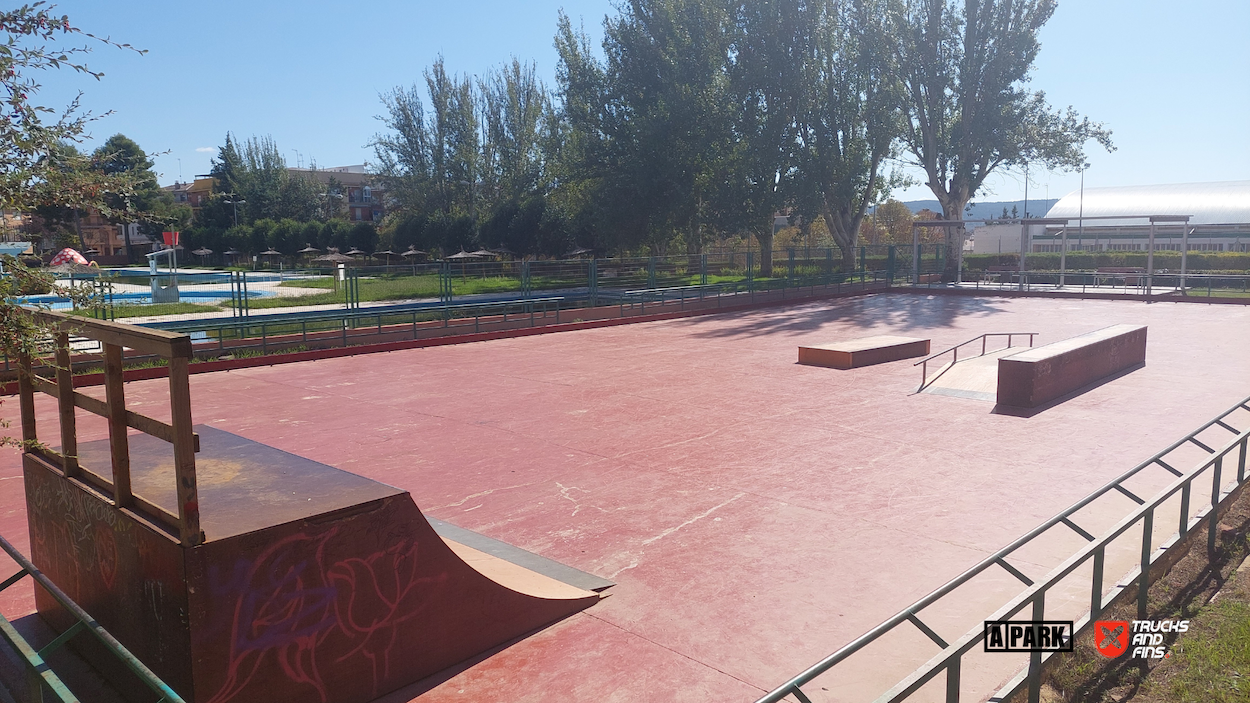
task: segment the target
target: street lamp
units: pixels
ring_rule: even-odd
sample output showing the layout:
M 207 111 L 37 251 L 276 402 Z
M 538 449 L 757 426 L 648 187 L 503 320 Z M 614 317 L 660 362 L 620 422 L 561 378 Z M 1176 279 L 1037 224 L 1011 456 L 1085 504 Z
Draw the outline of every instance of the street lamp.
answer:
M 237 208 L 237 204 L 246 204 L 246 199 L 239 199 L 235 194 L 230 194 L 231 199 L 222 201 L 233 206 L 234 227 L 238 227 Z

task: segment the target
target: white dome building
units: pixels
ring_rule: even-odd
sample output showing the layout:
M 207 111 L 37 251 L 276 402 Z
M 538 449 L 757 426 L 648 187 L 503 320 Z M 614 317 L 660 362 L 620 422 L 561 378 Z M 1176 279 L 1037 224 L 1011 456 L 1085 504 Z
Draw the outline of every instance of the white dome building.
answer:
M 1046 214 L 1046 219 L 1066 219 L 1069 250 L 1107 251 L 1112 250 L 1145 251 L 1148 245 L 1151 217 L 1187 217 L 1189 251 L 1250 251 L 1250 180 L 1201 183 L 1086 188 L 1083 194 L 1078 190 L 1065 195 Z M 1181 250 L 1182 224 L 1177 222 L 1156 224 L 1156 250 Z M 1031 236 L 1031 252 L 1059 251 L 1063 227 L 1051 225 Z

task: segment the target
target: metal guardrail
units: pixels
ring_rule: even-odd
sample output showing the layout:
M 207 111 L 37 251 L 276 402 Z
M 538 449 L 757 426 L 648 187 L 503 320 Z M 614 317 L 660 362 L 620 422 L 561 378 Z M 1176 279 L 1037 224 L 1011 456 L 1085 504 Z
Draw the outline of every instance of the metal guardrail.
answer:
M 413 340 L 419 337 L 424 324 L 440 320 L 442 328 L 464 327 L 478 333 L 524 320 L 530 327 L 576 320 L 575 311 L 594 306 L 616 306 L 622 318 L 675 305 L 680 311 L 695 303 L 715 300 L 718 308 L 745 295 L 753 303 L 757 296 L 780 293 L 782 297 L 827 291 L 836 293 L 867 289 L 887 282 L 881 272 L 870 271 L 849 275 L 837 274 L 793 280 L 784 279 L 725 283 L 620 291 L 605 289 L 566 295 L 534 297 L 495 302 L 444 304 L 433 302 L 379 307 L 254 316 L 248 319 L 223 318 L 147 323 L 152 328 L 193 334 L 199 351 L 206 340 L 217 340 L 219 352 L 241 349 L 257 349 L 267 354 L 273 346 L 307 344 L 315 335 L 336 332 L 341 346 L 348 346 L 353 336 L 401 333 L 400 326 L 406 326 Z
M 1009 270 L 1005 271 L 965 271 L 963 285 L 978 289 L 1031 291 L 1035 290 L 1130 294 L 1157 297 L 1250 297 L 1250 274 L 1188 273 L 1184 275 L 1168 271 L 1150 274 L 1143 272 L 1120 272 L 1037 270 L 1028 271 Z M 946 286 L 950 284 L 930 283 L 929 287 Z
M 197 353 L 205 353 L 205 342 L 216 340 L 218 352 L 259 351 L 262 355 L 315 341 L 323 347 L 330 343 L 328 332 L 337 336 L 339 346 L 351 346 L 353 338 L 387 334 L 403 335 L 407 326 L 410 339 L 419 339 L 431 323 L 440 323 L 443 329 L 459 328 L 476 333 L 513 326 L 523 319 L 531 327 L 577 321 L 576 311 L 592 307 L 616 306 L 622 318 L 666 308 L 688 309 L 693 303 L 714 300 L 716 307 L 780 293 L 781 299 L 821 292 L 839 293 L 859 291 L 890 284 L 882 271 L 862 271 L 851 274 L 834 273 L 806 276 L 634 290 L 599 289 L 494 301 L 448 304 L 436 301 L 257 315 L 175 320 L 143 323 L 139 327 L 191 335 Z M 86 338 L 72 338 L 69 345 L 75 353 L 99 353 L 103 348 Z M 148 357 L 131 353 L 126 358 L 127 364 L 141 363 Z M 3 372 L 11 372 L 14 365 L 6 355 L 3 360 Z
M 1045 592 L 1093 558 L 1090 613 L 1078 622 L 1074 636 L 1084 630 L 1115 598 L 1104 600 L 1103 569 L 1107 545 L 1139 522 L 1143 523 L 1140 563 L 1125 579 L 1137 580 L 1138 620 L 1146 617 L 1151 565 L 1167 554 L 1167 549 L 1207 518 L 1213 517 L 1223 501 L 1245 482 L 1250 428 L 1239 430 L 1224 421 L 1239 410 L 1250 411 L 1250 398 L 1246 398 L 1157 454 L 1124 473 L 849 643 L 762 697 L 756 703 L 778 703 L 791 694 L 802 703 L 811 703 L 801 688 L 902 623 L 908 621 L 942 649 L 940 653 L 877 699 L 877 703 L 894 703 L 906 699 L 939 674 L 946 672 L 946 703 L 957 703 L 960 698 L 960 668 L 962 657 L 985 637 L 981 626 L 949 644 L 918 617 L 919 612 L 994 565 L 1002 568 L 1027 586 L 1026 590 L 985 620 L 1006 620 L 1032 604 L 1031 620 L 1045 620 Z M 1090 543 L 1054 569 L 1041 582 L 1034 582 L 1004 559 L 1051 528 L 1062 523 Z M 1070 518 L 1075 512 L 1114 490 L 1140 505 L 1098 539 Z M 1017 675 L 993 699 L 1006 700 L 1027 686 L 1029 703 L 1039 702 L 1042 666 L 1050 657 L 1032 653 L 1026 670 Z M 1178 533 L 1158 550 L 1152 550 L 1153 519 L 1156 509 L 1180 492 L 1180 520 Z M 1151 466 L 1161 467 L 1177 479 L 1150 501 L 1138 497 L 1122 485 L 1125 481 Z M 1187 474 L 1176 469 L 1163 458 L 1185 444 L 1194 444 L 1210 456 Z M 1192 483 L 1209 469 L 1213 472 L 1210 505 L 1190 518 Z M 1196 438 L 1199 434 L 1217 426 L 1236 435 L 1217 450 Z M 1225 492 L 1222 481 L 1224 460 L 1239 449 L 1235 487 Z M 1219 520 L 1209 519 L 1207 547 L 1213 551 Z
M 977 356 L 984 356 L 987 352 L 987 338 L 1006 336 L 1008 340 L 1007 348 L 1012 348 L 1012 341 L 1015 336 L 1029 336 L 1029 347 L 1033 347 L 1033 339 L 1040 333 L 986 333 L 974 338 L 927 357 L 913 364 L 913 366 L 922 366 L 922 382 L 917 390 L 919 392 L 942 375 L 945 370 L 959 361 L 959 352 L 960 348 L 978 341 L 982 342 L 981 352 Z M 927 374 L 927 366 L 928 362 L 944 355 L 953 352 L 953 360 L 930 380 Z
M 49 655 L 83 632 L 90 633 L 108 650 L 112 653 L 151 690 L 160 697 L 157 703 L 183 703 L 183 699 L 166 684 L 40 571 L 19 551 L 0 536 L 0 548 L 19 565 L 20 570 L 0 583 L 0 591 L 10 587 L 28 575 L 75 619 L 75 623 L 45 646 L 37 650 L 20 634 L 8 619 L 0 614 L 0 635 L 21 658 L 26 670 L 31 701 L 42 702 L 45 687 L 63 703 L 78 703 L 78 699 L 45 661 Z

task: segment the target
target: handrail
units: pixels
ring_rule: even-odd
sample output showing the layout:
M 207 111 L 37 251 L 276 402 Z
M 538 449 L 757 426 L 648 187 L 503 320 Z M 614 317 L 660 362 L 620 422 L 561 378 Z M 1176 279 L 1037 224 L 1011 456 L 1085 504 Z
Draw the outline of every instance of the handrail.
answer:
M 26 557 L 0 535 L 0 548 L 22 568 L 0 585 L 0 591 L 28 575 L 75 619 L 76 623 L 43 648 L 35 651 L 7 620 L 0 614 L 0 634 L 23 658 L 30 674 L 32 700 L 42 700 L 42 687 L 46 685 L 64 703 L 76 703 L 77 699 L 44 661 L 47 655 L 54 651 L 84 630 L 93 634 L 100 643 L 115 655 L 155 693 L 161 697 L 157 703 L 183 703 L 183 699 L 38 569 Z
M 196 331 L 218 328 L 234 328 L 270 324 L 286 324 L 303 321 L 355 320 L 375 317 L 379 315 L 396 315 L 412 313 L 434 313 L 457 310 L 478 310 L 517 306 L 543 304 L 567 300 L 570 296 L 539 296 L 499 301 L 470 302 L 449 304 L 430 302 L 374 306 L 349 309 L 335 309 L 254 315 L 244 318 L 227 317 L 178 320 L 145 323 L 141 325 L 147 329 Z
M 1148 467 L 1157 464 L 1182 480 L 1186 476 L 1163 461 L 1163 457 L 1215 425 L 1230 429 L 1223 420 L 1239 410 L 1250 410 L 1250 396 L 1243 400 L 1133 468 L 1127 471 L 968 569 L 864 634 L 853 640 L 756 701 L 756 703 L 778 703 L 792 693 L 802 701 L 808 700 L 800 688 L 905 621 L 911 621 L 918 626 L 922 625 L 917 617 L 919 612 L 992 566 L 997 565 L 1007 568 L 1005 558 L 1017 549 L 1061 522 L 1088 540 L 1091 544 L 1097 540 L 1069 519 L 1074 513 L 1113 490 L 1121 490 L 1124 482 Z M 1239 483 L 1246 479 L 1247 446 L 1250 442 L 1250 430 L 1234 431 L 1237 436 L 1220 452 L 1212 450 L 1208 459 L 1188 477 L 1189 482 L 1207 466 L 1218 466 L 1226 453 L 1239 444 L 1241 448 L 1237 477 Z M 957 671 L 958 663 L 951 664 L 948 660 L 955 654 L 945 657 L 939 655 L 929 662 L 939 661 L 951 671 Z M 963 646 L 959 654 L 973 646 L 977 640 L 973 639 L 970 645 L 961 640 L 949 647 Z M 1182 509 L 1182 522 L 1188 527 L 1188 514 Z M 1186 508 L 1190 491 L 1186 487 L 1184 498 Z M 1215 530 L 1213 520 L 1209 540 L 1214 538 Z M 1143 500 L 1139 510 L 1148 507 Z M 1176 491 L 1172 488 L 1164 499 Z M 1128 528 L 1122 526 L 1116 535 Z M 1097 570 L 1101 572 L 1101 558 Z
M 1095 621 L 1098 615 L 1118 599 L 1119 594 L 1104 602 L 1102 564 L 1107 546 L 1139 521 L 1143 523 L 1140 563 L 1121 582 L 1137 580 L 1137 619 L 1144 620 L 1148 614 L 1148 590 L 1151 583 L 1150 566 L 1175 549 L 1177 543 L 1203 520 L 1207 520 L 1207 553 L 1214 552 L 1218 526 L 1218 508 L 1235 490 L 1224 491 L 1221 480 L 1223 460 L 1240 446 L 1240 467 L 1236 481 L 1238 487 L 1245 481 L 1245 464 L 1250 435 L 1249 430 L 1244 430 L 1188 473 L 1176 479 L 1150 501 L 1142 504 L 1098 538 L 1093 540 L 1047 574 L 1044 580 L 1034 583 L 988 618 L 991 622 L 1009 619 L 1031 603 L 1034 620 L 1045 620 L 1045 593 L 1092 557 L 1095 563 L 1091 586 L 1090 610 L 1078 621 L 1072 636 L 1076 637 Z M 947 703 L 958 702 L 959 658 L 984 638 L 984 628 L 978 627 L 967 633 L 879 698 L 877 703 L 895 703 L 908 697 L 944 669 L 947 673 Z M 1008 700 L 1028 684 L 1028 703 L 1040 702 L 1041 674 L 1043 664 L 1052 654 L 1033 653 L 1025 669 L 1005 685 L 991 700 Z M 1154 511 L 1179 491 L 1183 495 L 1179 530 L 1156 549 L 1152 549 Z M 1190 518 L 1187 511 L 1193 481 L 1209 468 L 1213 469 L 1211 504 Z
M 999 336 L 1006 336 L 1008 340 L 1008 349 L 1012 347 L 1013 336 L 1029 336 L 1029 346 L 1032 348 L 1034 337 L 1040 333 L 986 333 L 915 362 L 913 366 L 922 366 L 922 382 L 917 390 L 917 394 L 932 382 L 927 377 L 927 363 L 932 360 L 945 354 L 953 352 L 954 359 L 950 365 L 958 363 L 958 352 L 959 348 L 980 340 L 982 344 L 982 350 L 978 357 L 986 354 L 986 343 L 988 337 Z M 940 371 L 932 380 L 936 379 L 942 375 Z
M 195 463 L 198 441 L 192 426 L 188 368 L 193 352 L 191 340 L 185 335 L 126 324 L 81 318 L 47 310 L 26 310 L 32 317 L 51 328 L 54 344 L 54 362 L 55 378 L 44 378 L 34 371 L 34 359 L 23 353 L 17 361 L 23 455 L 40 461 L 63 478 L 86 482 L 107 495 L 107 503 L 116 509 L 136 509 L 160 524 L 173 530 L 184 547 L 202 543 Z M 136 429 L 173 444 L 174 480 L 178 505 L 176 515 L 134 494 L 131 485 L 128 428 Z M 125 347 L 167 359 L 171 421 L 167 424 L 126 409 L 123 365 Z M 84 470 L 79 462 L 76 414 L 79 408 L 108 419 L 111 479 Z M 75 391 L 70 343 L 71 333 L 100 342 L 103 351 L 106 397 L 104 401 Z M 45 393 L 57 399 L 61 448 L 57 453 L 38 441 L 35 407 L 35 393 Z

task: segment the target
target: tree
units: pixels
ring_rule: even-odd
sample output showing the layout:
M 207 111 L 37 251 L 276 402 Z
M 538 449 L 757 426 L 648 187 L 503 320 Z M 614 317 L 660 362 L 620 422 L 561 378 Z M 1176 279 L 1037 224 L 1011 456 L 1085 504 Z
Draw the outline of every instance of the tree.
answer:
M 600 186 L 597 196 L 614 222 L 624 221 L 634 241 L 645 242 L 654 251 L 681 232 L 691 254 L 699 253 L 716 176 L 715 167 L 728 150 L 731 140 L 727 67 L 734 26 L 730 6 L 720 0 L 635 0 L 622 7 L 621 16 L 605 20 L 604 52 L 607 61 L 600 67 L 582 48 L 585 43 L 574 36 L 566 17 L 562 17 L 557 44 L 561 50 L 564 103 L 594 108 L 569 110 L 573 128 L 585 135 L 581 141 L 594 147 L 588 151 L 590 174 Z
M 378 176 L 397 205 L 397 218 L 409 214 L 441 214 L 452 219 L 464 214 L 475 217 L 482 170 L 477 102 L 472 79 L 448 76 L 440 56 L 431 68 L 425 71 L 425 87 L 430 100 L 431 112 L 427 115 L 419 87 L 397 88 L 382 98 L 387 114 L 379 118 L 390 132 L 377 135 L 372 142 L 379 162 Z
M 742 0 L 733 6 L 736 25 L 730 51 L 734 59 L 729 69 L 729 89 L 732 96 L 735 146 L 729 157 L 730 177 L 721 202 L 722 208 L 759 242 L 761 250 L 760 273 L 766 277 L 772 275 L 772 249 L 775 214 L 784 208 L 794 191 L 794 180 L 799 159 L 797 117 L 803 87 L 803 69 L 814 50 L 813 26 L 815 19 L 812 7 L 802 0 L 781 0 L 774 2 Z
M 178 229 L 190 223 L 191 211 L 188 206 L 175 203 L 172 196 L 159 187 L 151 159 L 137 143 L 122 134 L 116 134 L 95 150 L 92 157 L 92 167 L 110 175 L 126 174 L 131 177 L 133 192 L 127 194 L 111 193 L 104 198 L 115 214 L 108 219 L 117 224 L 126 224 L 139 220 L 144 234 L 154 239 L 159 238 L 160 232 L 170 229 Z M 133 261 L 133 251 L 129 228 L 124 228 L 127 259 Z
M 40 71 L 66 69 L 99 79 L 102 74 L 90 70 L 81 58 L 91 46 L 58 46 L 58 39 L 86 37 L 98 43 L 129 49 L 127 45 L 93 37 L 73 27 L 66 16 L 55 16 L 42 2 L 0 13 L 0 31 L 7 33 L 7 40 L 0 44 L 0 84 L 3 88 L 4 114 L 0 118 L 0 208 L 28 210 L 41 206 L 81 209 L 92 207 L 107 215 L 113 212 L 104 196 L 133 193 L 133 178 L 128 174 L 106 174 L 102 170 L 89 168 L 90 161 L 76 149 L 64 149 L 64 145 L 82 142 L 87 125 L 96 117 L 80 111 L 77 97 L 61 110 L 37 104 L 34 99 L 40 87 L 34 75 Z M 13 257 L 4 257 L 9 275 L 0 277 L 0 348 L 11 358 L 40 355 L 50 329 L 13 301 L 16 296 L 35 290 L 47 290 L 88 304 L 87 288 L 58 286 L 48 273 L 30 270 Z M 0 444 L 20 443 L 7 435 L 0 437 Z
M 800 148 L 798 209 L 806 223 L 819 213 L 842 255 L 843 270 L 852 270 L 860 226 L 868 208 L 885 186 L 880 172 L 884 159 L 890 156 L 900 128 L 901 87 L 896 78 L 886 29 L 883 25 L 884 3 L 878 0 L 821 0 L 815 4 L 813 21 L 814 37 L 801 82 L 804 98 L 799 107 L 798 136 Z
M 514 58 L 510 64 L 489 74 L 478 82 L 483 119 L 483 159 L 482 178 L 484 188 L 499 194 L 501 200 L 516 201 L 542 189 L 545 172 L 545 155 L 542 141 L 544 122 L 548 117 L 549 96 L 546 86 L 537 77 L 534 63 L 524 65 Z
M 327 212 L 327 191 L 309 177 L 291 174 L 279 148 L 271 137 L 252 137 L 240 144 L 228 133 L 210 172 L 214 180 L 214 194 L 207 206 L 201 209 L 198 225 L 223 229 L 234 225 L 236 209 L 238 224 L 247 224 L 263 219 L 293 219 L 301 222 L 316 219 Z
M 1053 110 L 1042 92 L 1030 92 L 1025 87 L 1040 45 L 1036 35 L 1054 12 L 1056 0 L 898 0 L 895 27 L 899 72 L 905 86 L 906 104 L 903 139 L 914 164 L 925 171 L 928 186 L 940 202 L 945 220 L 962 220 L 965 205 L 981 190 L 987 177 L 996 169 L 1037 162 L 1052 170 L 1073 170 L 1085 162 L 1084 146 L 1090 139 L 1113 151 L 1110 131 L 1069 109 Z M 959 228 L 949 228 L 946 244 L 949 252 L 959 245 L 953 232 Z M 947 257 L 946 278 L 954 278 L 957 257 Z

